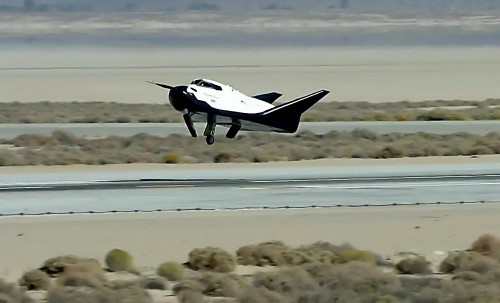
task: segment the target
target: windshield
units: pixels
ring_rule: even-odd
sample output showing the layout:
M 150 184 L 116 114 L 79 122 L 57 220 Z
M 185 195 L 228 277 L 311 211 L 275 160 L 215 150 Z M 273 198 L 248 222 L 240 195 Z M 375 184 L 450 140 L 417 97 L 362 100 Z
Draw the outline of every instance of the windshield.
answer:
M 204 87 L 213 89 L 221 91 L 222 89 L 221 87 L 212 83 L 205 81 L 201 79 L 198 79 L 194 80 L 190 83 L 196 85 L 200 87 Z

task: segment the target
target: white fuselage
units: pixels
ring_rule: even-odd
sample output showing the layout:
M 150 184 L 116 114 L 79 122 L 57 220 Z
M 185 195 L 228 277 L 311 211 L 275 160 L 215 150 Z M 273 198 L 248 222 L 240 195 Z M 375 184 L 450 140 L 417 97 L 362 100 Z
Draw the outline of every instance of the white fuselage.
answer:
M 191 93 L 200 101 L 205 102 L 212 107 L 221 110 L 245 113 L 249 113 L 250 114 L 262 112 L 274 107 L 273 105 L 258 99 L 250 97 L 236 90 L 229 86 L 210 80 L 200 79 L 196 85 L 192 83 L 188 85 L 187 91 Z

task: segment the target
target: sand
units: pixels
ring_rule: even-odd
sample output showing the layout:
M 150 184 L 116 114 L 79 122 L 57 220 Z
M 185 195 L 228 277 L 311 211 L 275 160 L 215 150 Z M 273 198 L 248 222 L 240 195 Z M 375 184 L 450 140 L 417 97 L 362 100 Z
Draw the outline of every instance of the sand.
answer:
M 240 246 L 267 240 L 282 240 L 291 245 L 307 244 L 318 240 L 336 243 L 349 242 L 358 247 L 372 250 L 383 255 L 389 255 L 402 251 L 414 251 L 424 254 L 440 251 L 464 250 L 482 233 L 500 234 L 500 223 L 497 215 L 500 210 L 500 204 L 464 204 L 459 205 L 396 206 L 390 207 L 344 208 L 293 210 L 272 210 L 177 212 L 142 214 L 71 215 L 30 217 L 8 217 L 0 219 L 0 244 L 2 251 L 0 262 L 0 275 L 15 278 L 25 270 L 40 266 L 42 262 L 50 257 L 63 254 L 74 254 L 103 259 L 107 251 L 115 247 L 126 249 L 135 257 L 136 263 L 140 268 L 153 268 L 161 262 L 169 260 L 186 261 L 190 250 L 197 247 L 218 246 L 233 252 Z
M 126 164 L 94 165 L 72 165 L 38 166 L 8 166 L 0 167 L 0 174 L 27 173 L 78 172 L 131 171 L 141 170 L 158 171 L 170 169 L 181 170 L 216 169 L 229 169 L 262 168 L 271 167 L 275 168 L 284 167 L 294 167 L 357 166 L 415 165 L 452 164 L 500 163 L 500 155 L 482 155 L 473 157 L 469 156 L 439 156 L 408 158 L 374 159 L 355 159 L 333 158 L 312 160 L 267 162 L 257 163 L 215 163 L 173 164 L 140 163 Z
M 327 89 L 332 92 L 323 101 L 368 101 L 372 102 L 409 100 L 414 101 L 443 99 L 450 100 L 480 100 L 499 97 L 497 80 L 500 76 L 500 51 L 495 47 L 395 47 L 391 48 L 373 47 L 258 48 L 254 49 L 236 48 L 225 49 L 211 48 L 101 48 L 97 47 L 73 48 L 61 48 L 54 51 L 39 48 L 11 49 L 1 50 L 0 63 L 0 102 L 18 101 L 22 102 L 43 101 L 112 101 L 128 103 L 164 103 L 168 102 L 165 90 L 156 88 L 145 82 L 151 80 L 173 84 L 182 84 L 199 77 L 208 78 L 228 84 L 249 95 L 275 90 L 283 93 L 282 100 L 289 100 L 320 89 Z
M 337 244 L 348 242 L 360 248 L 374 251 L 385 257 L 392 257 L 399 252 L 413 251 L 427 256 L 435 268 L 449 251 L 465 249 L 478 237 L 484 233 L 500 234 L 500 223 L 497 215 L 500 210 L 500 203 L 404 206 L 276 210 L 210 211 L 165 212 L 159 213 L 60 215 L 44 216 L 0 217 L 0 245 L 2 253 L 0 260 L 0 276 L 9 281 L 16 281 L 24 271 L 39 267 L 46 259 L 59 255 L 70 254 L 96 258 L 103 262 L 105 254 L 112 248 L 121 248 L 130 252 L 134 257 L 136 264 L 143 273 L 154 273 L 155 267 L 162 262 L 170 260 L 185 262 L 190 251 L 197 247 L 216 246 L 232 252 L 244 245 L 270 240 L 281 240 L 290 245 L 296 246 L 322 240 Z M 409 159 L 372 160 L 352 159 L 330 159 L 298 162 L 293 165 L 344 165 L 356 163 L 360 165 L 383 165 L 485 162 L 498 163 L 500 155 L 475 157 L 436 157 Z M 29 172 L 107 170 L 111 169 L 127 171 L 135 169 L 164 169 L 165 165 L 140 164 L 136 165 L 44 167 L 2 167 L 0 173 Z M 192 165 L 175 165 L 179 168 L 247 167 L 254 164 L 196 164 Z M 149 291 L 156 302 L 177 302 L 170 290 L 164 291 Z M 236 273 L 251 273 L 256 268 L 237 266 Z M 45 292 L 30 292 L 31 297 L 43 299 Z M 264 166 L 292 165 L 288 162 L 258 164 Z M 112 279 L 126 279 L 134 277 L 109 274 Z

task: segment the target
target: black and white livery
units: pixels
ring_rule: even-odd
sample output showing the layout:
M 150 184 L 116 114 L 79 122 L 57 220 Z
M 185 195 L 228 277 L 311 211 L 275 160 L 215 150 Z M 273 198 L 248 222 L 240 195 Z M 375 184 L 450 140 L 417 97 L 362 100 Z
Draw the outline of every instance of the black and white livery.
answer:
M 209 145 L 213 144 L 216 126 L 220 125 L 229 128 L 226 134 L 226 138 L 234 138 L 240 130 L 247 131 L 259 131 L 283 133 L 293 133 L 297 131 L 302 114 L 330 92 L 326 90 L 321 90 L 276 106 L 271 104 L 283 95 L 275 91 L 250 97 L 229 86 L 207 79 L 195 79 L 188 85 L 172 86 L 154 82 L 148 82 L 169 90 L 169 102 L 176 110 L 182 113 L 187 127 L 192 137 L 198 137 L 192 122 L 207 122 L 203 135 Z

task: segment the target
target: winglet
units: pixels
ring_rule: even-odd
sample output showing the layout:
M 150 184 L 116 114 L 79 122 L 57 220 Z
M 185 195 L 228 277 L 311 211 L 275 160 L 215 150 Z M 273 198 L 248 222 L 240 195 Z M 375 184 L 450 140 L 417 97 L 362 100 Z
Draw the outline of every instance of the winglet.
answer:
M 173 89 L 174 87 L 169 85 L 155 82 L 151 81 L 145 81 L 148 83 L 156 85 L 166 89 Z

